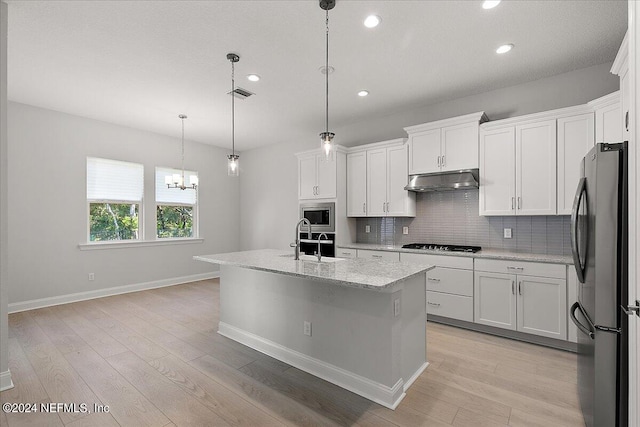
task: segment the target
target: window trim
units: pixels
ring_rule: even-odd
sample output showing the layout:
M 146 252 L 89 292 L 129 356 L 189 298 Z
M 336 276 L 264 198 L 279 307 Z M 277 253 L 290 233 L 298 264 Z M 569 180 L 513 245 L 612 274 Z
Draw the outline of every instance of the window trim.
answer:
M 112 249 L 131 248 L 158 246 L 173 245 L 196 244 L 200 244 L 204 243 L 204 238 L 162 238 L 164 239 L 152 240 L 107 241 L 102 241 L 87 243 L 79 243 L 78 248 L 83 251 L 92 250 Z
M 158 182 L 157 176 L 158 174 L 158 170 L 162 171 L 171 172 L 175 171 L 182 172 L 182 169 L 177 169 L 172 167 L 155 165 L 154 170 L 154 221 L 153 241 L 176 241 L 182 239 L 200 239 L 199 214 L 199 208 L 200 204 L 199 195 L 200 186 L 198 185 L 195 189 L 187 188 L 185 190 L 173 189 L 173 191 L 195 191 L 195 203 L 193 204 L 180 202 L 157 202 L 157 196 L 158 190 L 157 186 Z M 174 237 L 159 237 L 157 230 L 157 212 L 158 206 L 189 206 L 193 208 L 193 226 L 192 224 L 193 233 L 192 237 L 188 238 Z M 185 176 L 189 173 L 194 173 L 199 179 L 200 173 L 196 170 L 192 170 L 184 169 Z

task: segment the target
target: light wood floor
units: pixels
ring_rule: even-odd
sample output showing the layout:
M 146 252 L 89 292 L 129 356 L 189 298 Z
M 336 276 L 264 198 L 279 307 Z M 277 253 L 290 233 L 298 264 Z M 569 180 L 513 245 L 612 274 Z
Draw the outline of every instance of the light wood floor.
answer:
M 2 402 L 38 403 L 42 402 L 87 404 L 92 411 L 94 403 L 110 406 L 110 413 L 0 413 L 0 426 L 167 426 L 176 425 L 209 426 L 239 425 L 254 426 L 291 425 L 460 426 L 583 426 L 576 390 L 576 358 L 574 354 L 431 323 L 427 324 L 428 358 L 431 364 L 409 390 L 406 399 L 393 411 L 216 334 L 219 308 L 219 285 L 216 279 L 13 314 L 9 316 L 9 365 L 16 387 L 0 394 Z

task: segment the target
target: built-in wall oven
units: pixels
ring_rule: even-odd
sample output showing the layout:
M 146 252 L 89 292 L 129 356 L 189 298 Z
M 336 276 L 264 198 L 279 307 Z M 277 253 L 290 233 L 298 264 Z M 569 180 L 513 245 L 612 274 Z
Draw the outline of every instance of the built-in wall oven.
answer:
M 311 255 L 317 253 L 318 249 L 317 241 L 323 233 L 327 234 L 321 238 L 322 242 L 320 245 L 320 252 L 322 256 L 335 257 L 335 203 L 327 202 L 323 203 L 300 203 L 300 218 L 306 218 L 311 223 L 311 238 L 310 240 L 305 225 L 301 227 L 300 240 L 301 238 L 300 249 L 301 253 Z

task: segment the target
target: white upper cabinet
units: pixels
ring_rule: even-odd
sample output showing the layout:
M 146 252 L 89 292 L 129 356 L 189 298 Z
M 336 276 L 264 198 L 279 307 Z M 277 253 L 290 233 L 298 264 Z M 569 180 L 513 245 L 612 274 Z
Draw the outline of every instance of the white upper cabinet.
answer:
M 557 169 L 558 173 L 557 182 L 557 214 L 562 215 L 570 215 L 577 185 L 581 175 L 581 160 L 594 145 L 594 113 L 586 113 L 574 116 L 557 119 Z
M 366 151 L 347 154 L 347 216 L 352 217 L 361 217 L 367 215 L 366 205 L 367 177 L 367 171 L 366 167 L 367 163 Z
M 478 168 L 478 125 L 487 120 L 486 115 L 482 112 L 472 114 L 404 128 L 408 134 L 409 144 L 409 174 L 417 174 Z
M 347 155 L 347 216 L 352 217 L 415 216 L 415 194 L 404 189 L 408 181 L 408 146 L 405 139 L 394 140 L 365 145 L 352 148 Z
M 387 148 L 367 150 L 367 186 L 366 195 L 368 202 L 368 216 L 386 216 L 387 192 Z
M 323 151 L 319 149 L 297 154 L 298 160 L 298 195 L 300 200 L 319 199 L 331 199 L 337 197 L 337 167 L 338 157 L 344 156 L 344 148 L 336 146 L 328 159 Z
M 627 31 L 611 68 L 612 73 L 619 76 L 620 80 L 620 97 L 621 113 L 620 117 L 622 128 L 622 138 L 618 140 L 603 141 L 606 142 L 619 142 L 623 140 L 628 141 L 629 139 L 629 110 L 631 93 L 630 89 L 629 68 L 628 64 L 629 40 L 628 33 Z
M 570 215 L 572 201 L 580 174 L 580 161 L 594 144 L 594 115 L 592 106 L 581 105 L 486 123 L 480 126 L 480 164 L 479 213 L 484 216 L 535 215 Z
M 415 196 L 403 188 L 407 185 L 408 179 L 408 145 L 404 145 L 387 148 L 387 165 L 386 169 L 387 175 L 387 197 L 386 216 L 406 216 L 410 215 L 415 216 Z
M 606 142 L 610 143 L 621 142 L 623 139 L 623 120 L 620 90 L 589 102 L 588 105 L 593 108 L 595 116 L 595 143 L 601 143 Z
M 556 215 L 556 120 L 547 120 L 540 122 L 519 125 L 515 126 L 516 146 L 516 215 Z
M 441 134 L 441 130 L 438 128 L 415 133 L 409 135 L 409 174 L 440 172 Z
M 515 215 L 515 127 L 505 127 L 481 132 L 480 147 L 479 203 L 480 215 L 495 216 Z

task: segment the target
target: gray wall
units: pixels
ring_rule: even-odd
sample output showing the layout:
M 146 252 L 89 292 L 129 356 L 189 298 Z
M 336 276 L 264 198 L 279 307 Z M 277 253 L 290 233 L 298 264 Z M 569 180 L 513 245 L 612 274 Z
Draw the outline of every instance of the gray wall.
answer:
M 406 136 L 403 127 L 484 110 L 491 120 L 505 118 L 581 104 L 615 91 L 619 88 L 618 78 L 609 73 L 611 63 L 606 63 L 523 84 L 430 105 L 413 107 L 390 115 L 375 117 L 335 129 L 337 143 L 346 146 L 358 145 Z M 306 141 L 287 141 L 283 134 L 283 143 L 268 147 L 247 151 L 242 155 L 243 171 L 241 182 L 241 249 L 271 248 L 286 248 L 293 237 L 293 227 L 298 217 L 297 206 L 297 162 L 294 153 L 319 147 L 316 135 L 310 135 Z M 266 215 L 267 221 L 259 219 L 262 214 Z
M 11 381 L 8 372 L 8 319 L 7 315 L 8 309 L 8 241 L 7 237 L 8 223 L 8 176 L 7 167 L 8 163 L 7 114 L 7 40 L 8 8 L 6 2 L 0 2 L 0 389 L 9 386 Z
M 239 183 L 237 179 L 228 177 L 226 171 L 226 150 L 185 140 L 185 168 L 198 171 L 200 180 L 199 193 L 200 237 L 204 237 L 204 243 L 81 251 L 77 244 L 87 242 L 86 157 L 91 156 L 142 163 L 144 167 L 145 230 L 148 240 L 155 236 L 155 166 L 180 167 L 180 139 L 170 137 L 12 102 L 9 106 L 9 224 L 9 304 L 77 293 L 184 277 L 213 271 L 215 266 L 191 260 L 193 255 L 238 250 L 239 220 Z M 95 272 L 95 281 L 88 281 L 88 272 Z M 188 138 L 188 121 L 185 132 Z

